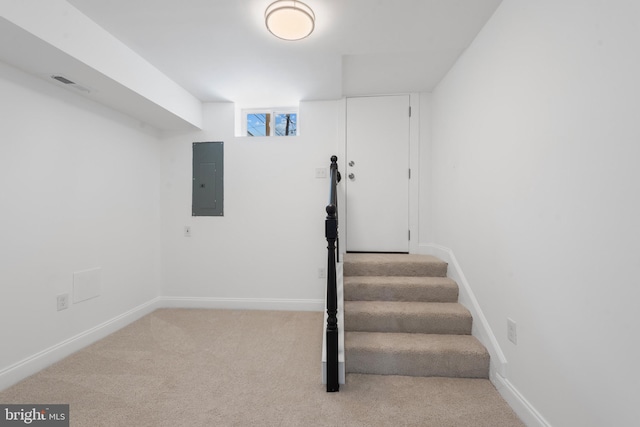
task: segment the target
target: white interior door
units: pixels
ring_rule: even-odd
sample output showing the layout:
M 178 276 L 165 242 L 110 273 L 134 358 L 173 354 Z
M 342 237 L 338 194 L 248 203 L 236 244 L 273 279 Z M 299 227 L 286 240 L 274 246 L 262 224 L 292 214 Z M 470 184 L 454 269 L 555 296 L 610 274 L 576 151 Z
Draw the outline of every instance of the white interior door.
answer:
M 346 243 L 347 251 L 362 252 L 409 252 L 409 183 L 410 99 L 409 95 L 347 98 L 346 164 Z

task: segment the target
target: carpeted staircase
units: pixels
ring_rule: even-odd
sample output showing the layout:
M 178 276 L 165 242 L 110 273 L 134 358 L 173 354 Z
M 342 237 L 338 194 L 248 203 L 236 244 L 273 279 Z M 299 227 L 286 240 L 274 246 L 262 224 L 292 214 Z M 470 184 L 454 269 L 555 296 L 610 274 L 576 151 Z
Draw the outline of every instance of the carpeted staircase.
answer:
M 472 317 L 468 310 L 458 303 L 458 285 L 447 276 L 447 263 L 428 255 L 382 254 L 346 254 L 344 261 L 344 297 L 346 369 L 347 373 L 418 376 L 489 378 L 489 354 L 482 344 L 471 335 Z

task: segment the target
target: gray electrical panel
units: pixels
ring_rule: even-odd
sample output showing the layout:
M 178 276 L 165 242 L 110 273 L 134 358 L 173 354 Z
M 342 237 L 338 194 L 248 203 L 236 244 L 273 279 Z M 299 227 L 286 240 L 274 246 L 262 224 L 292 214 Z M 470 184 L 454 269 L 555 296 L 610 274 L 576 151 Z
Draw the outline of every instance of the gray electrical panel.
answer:
M 199 142 L 193 144 L 193 159 L 192 216 L 223 216 L 223 142 Z

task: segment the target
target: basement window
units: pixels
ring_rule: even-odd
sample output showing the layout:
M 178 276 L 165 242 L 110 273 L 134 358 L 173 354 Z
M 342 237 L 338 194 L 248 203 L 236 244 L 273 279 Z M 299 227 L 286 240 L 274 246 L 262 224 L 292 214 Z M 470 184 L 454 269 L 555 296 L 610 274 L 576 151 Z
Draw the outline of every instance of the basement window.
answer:
M 242 134 L 249 137 L 282 136 L 298 136 L 298 113 L 296 109 L 274 110 L 264 109 L 266 110 L 243 110 L 242 113 L 243 118 L 242 123 L 243 127 Z

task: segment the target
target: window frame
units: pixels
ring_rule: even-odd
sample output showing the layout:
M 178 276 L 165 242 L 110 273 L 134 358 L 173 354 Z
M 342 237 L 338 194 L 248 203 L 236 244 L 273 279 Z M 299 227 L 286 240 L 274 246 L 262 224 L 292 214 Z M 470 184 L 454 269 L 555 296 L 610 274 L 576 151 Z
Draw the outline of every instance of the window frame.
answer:
M 292 137 L 299 136 L 299 112 L 297 108 L 290 107 L 292 108 L 268 108 L 246 109 L 241 109 L 241 113 L 242 121 L 241 119 L 242 129 L 241 127 L 242 136 L 251 138 L 278 137 Z M 248 135 L 248 115 L 264 114 L 269 117 L 269 122 L 266 128 L 265 135 Z M 285 115 L 287 114 L 295 114 L 296 118 L 295 125 L 295 134 L 285 135 L 276 135 L 276 116 Z

